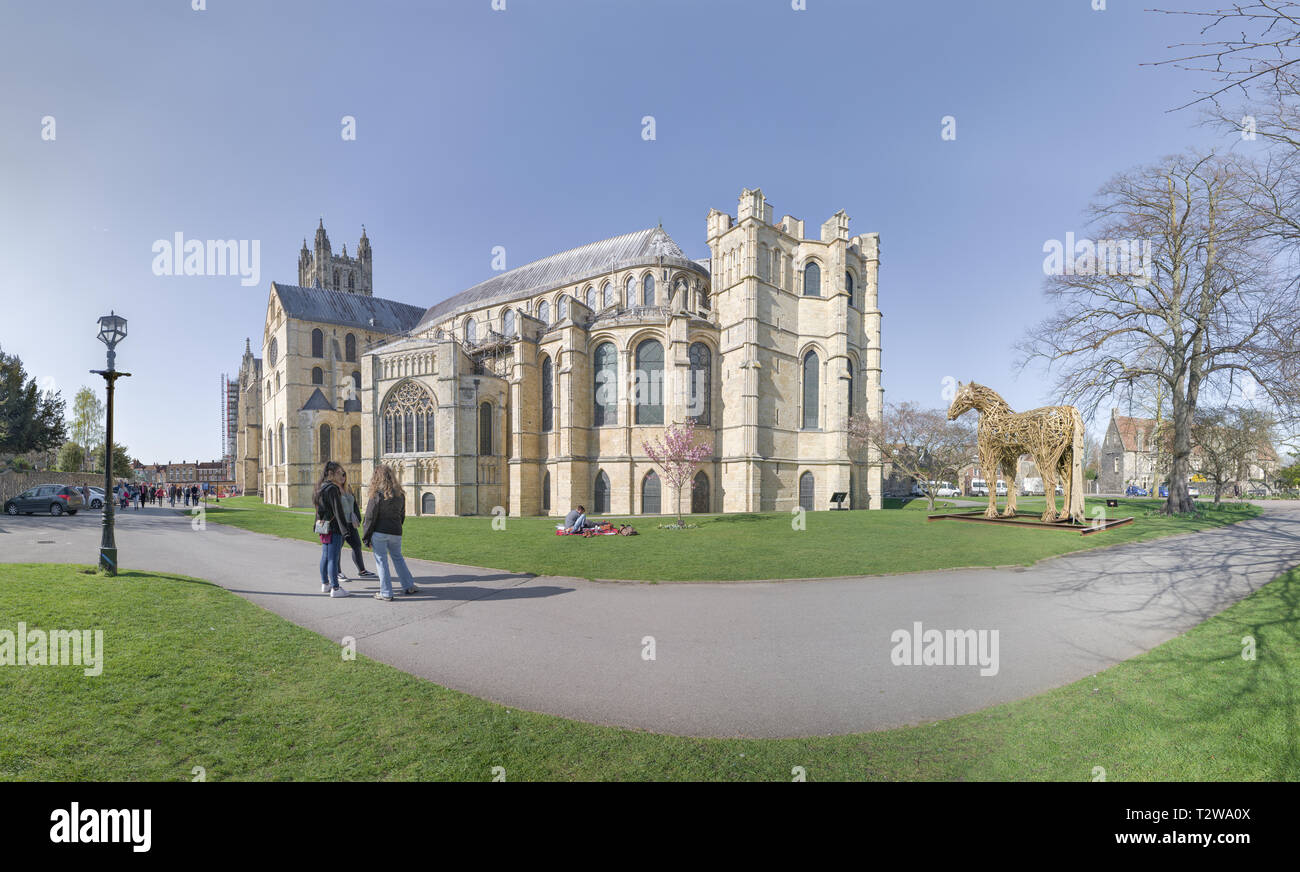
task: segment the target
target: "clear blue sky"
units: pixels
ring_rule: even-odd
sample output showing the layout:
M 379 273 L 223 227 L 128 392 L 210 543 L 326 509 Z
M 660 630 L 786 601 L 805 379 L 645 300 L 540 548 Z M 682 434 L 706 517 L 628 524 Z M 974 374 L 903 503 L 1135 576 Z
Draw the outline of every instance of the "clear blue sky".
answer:
M 762 187 L 778 216 L 789 212 L 815 227 L 842 207 L 856 232 L 882 233 L 881 298 L 886 397 L 938 406 L 944 376 L 998 387 L 1017 409 L 1055 400 L 1039 373 L 1014 374 L 1010 346 L 1043 316 L 1042 243 L 1086 230 L 1080 217 L 1093 192 L 1115 172 L 1194 145 L 1227 144 L 1189 111 L 1170 113 L 1204 83 L 1188 72 L 1139 65 L 1171 56 L 1169 44 L 1195 39 L 1194 21 L 1142 11 L 1143 3 L 1113 0 L 1099 13 L 1085 0 L 900 3 L 807 0 L 807 11 L 793 11 L 789 0 L 509 0 L 501 13 L 486 0 L 426 3 L 208 0 L 206 12 L 185 1 L 96 3 L 12 3 L 4 14 L 5 50 L 0 55 L 0 345 L 70 397 L 104 361 L 95 321 L 112 307 L 131 321 L 118 366 L 135 374 L 120 389 L 116 434 L 144 462 L 217 458 L 221 448 L 219 374 L 236 372 L 246 335 L 259 342 L 270 280 L 296 282 L 296 251 L 323 215 L 335 249 L 355 246 L 363 222 L 373 243 L 375 294 L 425 307 L 491 275 L 491 248 L 505 245 L 509 266 L 660 222 L 693 258 L 706 256 L 705 215 L 712 206 L 734 213 L 741 188 Z M 245 288 L 238 277 L 157 277 L 152 244 L 179 232 L 188 238 L 261 240 L 261 282 Z M 940 120 L 957 118 L 957 140 L 941 141 Z M 340 138 L 343 115 L 356 117 L 357 140 Z M 645 114 L 657 118 L 657 140 L 640 138 Z M 43 117 L 55 117 L 55 141 L 41 139 Z

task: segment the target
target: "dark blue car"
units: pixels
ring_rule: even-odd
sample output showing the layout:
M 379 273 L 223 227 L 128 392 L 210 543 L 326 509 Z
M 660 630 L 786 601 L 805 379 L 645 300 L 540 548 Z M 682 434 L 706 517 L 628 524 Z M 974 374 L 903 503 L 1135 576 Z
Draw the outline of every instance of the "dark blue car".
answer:
M 1129 485 L 1126 490 L 1125 495 L 1129 497 L 1145 497 L 1149 496 L 1149 492 L 1145 489 L 1139 486 L 1133 485 Z

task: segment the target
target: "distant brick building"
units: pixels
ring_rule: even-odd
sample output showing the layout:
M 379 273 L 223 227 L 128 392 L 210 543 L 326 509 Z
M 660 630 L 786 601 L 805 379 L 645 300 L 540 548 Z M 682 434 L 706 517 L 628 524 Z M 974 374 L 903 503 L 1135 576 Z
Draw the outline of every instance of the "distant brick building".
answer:
M 1166 480 L 1172 460 L 1170 445 L 1172 441 L 1172 427 L 1167 421 L 1158 426 L 1155 419 L 1120 416 L 1114 408 L 1101 448 L 1100 491 L 1108 493 L 1123 492 L 1130 484 L 1154 491 Z M 1235 483 L 1244 487 L 1273 487 L 1278 467 L 1278 456 L 1270 445 L 1263 445 L 1246 457 Z M 1193 446 L 1189 463 L 1194 476 L 1203 468 L 1203 455 L 1199 446 Z

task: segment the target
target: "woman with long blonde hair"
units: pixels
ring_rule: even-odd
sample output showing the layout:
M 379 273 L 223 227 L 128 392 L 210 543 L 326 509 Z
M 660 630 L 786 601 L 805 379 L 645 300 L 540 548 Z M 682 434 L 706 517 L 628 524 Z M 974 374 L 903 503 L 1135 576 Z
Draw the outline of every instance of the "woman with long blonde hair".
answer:
M 370 494 L 364 520 L 362 541 L 374 551 L 380 583 L 380 590 L 374 597 L 390 603 L 393 598 L 391 578 L 388 562 L 390 558 L 402 584 L 403 594 L 413 594 L 419 591 L 401 553 L 401 538 L 405 515 L 405 496 L 390 466 L 379 464 L 375 469 L 369 486 Z

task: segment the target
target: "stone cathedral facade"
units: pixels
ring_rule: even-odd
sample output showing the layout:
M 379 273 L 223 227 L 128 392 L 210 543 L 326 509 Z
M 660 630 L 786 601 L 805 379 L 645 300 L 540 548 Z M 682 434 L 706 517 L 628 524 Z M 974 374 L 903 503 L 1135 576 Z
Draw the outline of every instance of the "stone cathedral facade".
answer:
M 838 211 L 809 239 L 804 222 L 788 215 L 777 221 L 761 190 L 745 190 L 735 215 L 711 209 L 705 228 L 710 257 L 692 261 L 660 226 L 601 240 L 502 272 L 425 310 L 372 296 L 369 241 L 364 236 L 355 261 L 332 260 L 322 224 L 314 253 L 300 252 L 300 286 L 272 286 L 259 371 L 261 491 L 271 503 L 306 506 L 324 458 L 342 461 L 360 491 L 378 462 L 393 465 L 406 490 L 409 515 L 561 515 L 580 502 L 594 515 L 675 513 L 672 495 L 642 446 L 689 417 L 713 450 L 682 499 L 683 512 L 740 512 L 831 508 L 832 493 L 847 492 L 846 508 L 880 508 L 882 488 L 879 458 L 851 450 L 846 423 L 854 412 L 879 413 L 883 400 L 878 292 L 879 235 L 850 235 L 848 215 Z

